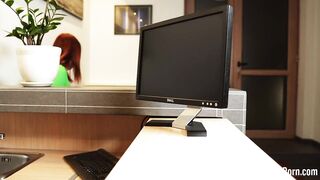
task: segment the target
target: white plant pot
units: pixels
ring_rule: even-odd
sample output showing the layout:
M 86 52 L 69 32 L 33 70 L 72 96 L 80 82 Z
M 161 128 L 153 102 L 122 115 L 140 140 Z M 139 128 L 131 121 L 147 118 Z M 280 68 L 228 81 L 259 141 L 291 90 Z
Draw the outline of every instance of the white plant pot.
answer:
M 48 85 L 52 83 L 56 76 L 59 68 L 60 60 L 61 48 L 53 46 L 45 46 L 32 45 L 28 46 L 17 47 L 17 51 L 17 55 L 19 70 L 21 75 L 25 83 L 32 83 L 41 85 L 42 84 L 46 84 Z

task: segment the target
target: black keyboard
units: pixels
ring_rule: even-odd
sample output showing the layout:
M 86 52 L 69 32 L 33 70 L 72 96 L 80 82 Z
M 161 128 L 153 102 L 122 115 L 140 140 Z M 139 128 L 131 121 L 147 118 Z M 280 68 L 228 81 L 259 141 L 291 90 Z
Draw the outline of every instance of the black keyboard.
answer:
M 105 179 L 117 162 L 118 160 L 117 158 L 108 152 L 103 149 L 99 149 L 96 151 L 94 151 L 76 154 L 64 156 L 65 161 L 68 163 L 79 177 L 84 180 L 100 180 Z

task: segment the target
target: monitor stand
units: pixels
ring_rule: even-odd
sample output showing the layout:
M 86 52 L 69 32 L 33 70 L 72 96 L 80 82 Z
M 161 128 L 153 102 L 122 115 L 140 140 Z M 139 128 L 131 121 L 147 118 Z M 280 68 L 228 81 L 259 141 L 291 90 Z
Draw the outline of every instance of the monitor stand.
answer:
M 207 133 L 205 128 L 201 122 L 197 122 L 192 120 L 200 113 L 201 109 L 202 111 L 201 107 L 191 107 L 187 106 L 189 107 L 183 111 L 177 118 L 176 120 L 152 120 L 147 122 L 145 126 L 157 126 L 168 127 L 172 127 L 185 130 L 187 131 L 187 136 L 207 136 Z

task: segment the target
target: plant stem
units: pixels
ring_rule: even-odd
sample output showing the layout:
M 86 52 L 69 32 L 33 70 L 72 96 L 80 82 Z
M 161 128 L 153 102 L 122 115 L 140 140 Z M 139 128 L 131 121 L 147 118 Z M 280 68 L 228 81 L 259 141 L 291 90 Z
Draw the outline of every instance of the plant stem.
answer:
M 27 43 L 28 45 L 32 45 L 32 37 L 30 37 L 28 31 L 26 36 L 27 38 Z M 28 24 L 29 25 L 30 25 L 29 10 L 30 10 L 28 1 L 26 4 L 27 4 L 27 18 L 28 22 L 27 20 Z
M 32 41 L 32 37 L 31 36 L 27 36 L 27 44 L 29 45 L 33 45 Z
M 27 44 L 25 43 L 23 38 L 21 38 L 22 43 L 25 45 Z
M 51 0 L 46 0 L 46 4 L 43 18 L 42 25 L 44 25 L 45 19 L 48 9 L 49 1 Z
M 39 45 L 39 39 L 40 35 L 35 36 L 37 37 L 36 40 L 37 38 L 36 43 L 37 44 Z
M 44 35 L 43 33 L 40 37 L 40 45 L 43 39 Z
M 29 13 L 29 3 L 25 3 L 27 4 L 27 16 L 28 24 L 30 24 Z
M 44 13 L 41 25 L 41 28 L 45 27 L 44 26 L 44 24 L 45 22 L 48 9 L 49 3 L 50 0 L 46 0 L 46 4 Z M 37 43 L 38 44 L 40 45 L 42 42 L 42 41 L 44 34 L 42 34 L 38 36 Z

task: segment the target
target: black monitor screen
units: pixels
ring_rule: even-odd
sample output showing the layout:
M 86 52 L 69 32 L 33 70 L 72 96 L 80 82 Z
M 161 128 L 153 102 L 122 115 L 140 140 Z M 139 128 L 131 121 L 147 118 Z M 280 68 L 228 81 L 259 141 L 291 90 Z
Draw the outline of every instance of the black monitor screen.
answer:
M 228 22 L 228 14 L 224 11 L 216 10 L 210 13 L 188 17 L 177 18 L 172 21 L 156 24 L 153 26 L 144 28 L 141 33 L 138 74 L 137 95 L 138 99 L 154 100 L 202 106 L 225 107 L 227 102 L 227 95 L 228 91 L 230 51 L 228 39 L 230 28 Z

